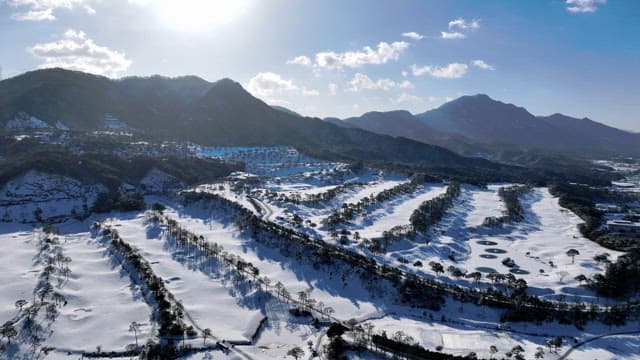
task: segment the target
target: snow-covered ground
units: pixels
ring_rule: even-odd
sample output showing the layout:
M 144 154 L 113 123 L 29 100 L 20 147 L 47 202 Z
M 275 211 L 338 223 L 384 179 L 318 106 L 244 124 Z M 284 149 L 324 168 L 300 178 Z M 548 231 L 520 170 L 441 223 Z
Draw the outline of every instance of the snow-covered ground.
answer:
M 367 292 L 362 286 L 357 275 L 342 279 L 341 275 L 322 269 L 315 269 L 310 265 L 294 260 L 280 253 L 277 249 L 269 248 L 241 235 L 236 227 L 222 222 L 215 212 L 195 206 L 178 212 L 175 208 L 166 209 L 165 213 L 193 232 L 219 244 L 227 251 L 240 256 L 247 261 L 259 268 L 261 276 L 266 276 L 274 282 L 279 281 L 283 283 L 288 291 L 293 294 L 312 288 L 311 297 L 335 309 L 335 316 L 349 318 L 354 318 L 364 317 L 377 312 L 377 304 L 371 302 L 368 296 L 362 295 Z
M 409 225 L 411 214 L 424 202 L 434 198 L 446 191 L 446 186 L 442 184 L 427 184 L 419 187 L 414 193 L 398 197 L 384 203 L 379 207 L 368 213 L 353 220 L 346 228 L 352 231 L 358 231 L 361 237 L 368 238 L 372 238 L 381 237 L 383 232 L 388 230 L 396 226 Z
M 329 264 L 315 267 L 306 255 L 270 247 L 242 233 L 217 209 L 195 204 L 184 207 L 174 198 L 147 196 L 147 203 L 160 202 L 168 207 L 165 213 L 193 232 L 223 246 L 225 251 L 253 264 L 273 284 L 280 281 L 295 298 L 299 291 L 309 291 L 310 297 L 335 311 L 332 316 L 344 321 L 369 322 L 390 336 L 400 330 L 426 348 L 464 356 L 472 351 L 482 358 L 491 358 L 490 345 L 495 345 L 499 352 L 492 357 L 501 358 L 516 345 L 523 346 L 527 360 L 543 346 L 546 359 L 557 359 L 568 351 L 575 337 L 582 342 L 600 334 L 637 329 L 637 322 L 611 330 L 599 323 L 589 323 L 583 331 L 571 325 L 520 323 L 507 324 L 508 329 L 498 330 L 501 311 L 454 301 L 448 297 L 441 311 L 415 310 L 397 302 L 397 291 L 385 281 L 371 281 L 357 272 Z M 472 271 L 508 273 L 511 269 L 501 263 L 508 256 L 515 262 L 515 276 L 527 280 L 530 292 L 547 299 L 591 302 L 597 299 L 574 278 L 581 274 L 589 277 L 604 270 L 592 257 L 607 252 L 613 262 L 620 253 L 605 249 L 581 236 L 576 226 L 582 221 L 574 214 L 560 207 L 547 188 L 536 188 L 522 199 L 526 219 L 519 224 L 507 224 L 503 229 L 491 229 L 480 226 L 486 217 L 502 215 L 505 208 L 497 192 L 503 184 L 492 184 L 486 189 L 464 184 L 460 196 L 441 222 L 427 234 L 393 243 L 385 253 L 374 255 L 354 242 L 338 244 L 387 264 L 424 276 L 471 287 L 489 287 L 488 279 L 478 284 L 446 274 L 436 276 L 428 266 L 430 260 Z M 229 340 L 250 340 L 260 320 L 267 318 L 254 343 L 224 355 L 221 351 L 200 352 L 184 357 L 190 359 L 268 359 L 283 358 L 294 345 L 304 349 L 306 359 L 312 354 L 307 343 L 316 349 L 327 328 L 316 328 L 309 318 L 292 316 L 284 303 L 233 275 L 233 270 L 203 262 L 195 253 L 177 248 L 162 226 L 147 219 L 144 213 L 111 214 L 105 223 L 116 228 L 124 241 L 136 247 L 185 308 L 188 320 L 200 330 L 210 328 L 214 336 Z M 200 148 L 200 155 L 248 162 L 248 172 L 264 176 L 255 191 L 233 192 L 231 181 L 199 186 L 198 190 L 214 192 L 236 202 L 269 221 L 291 227 L 294 213 L 305 221 L 298 230 L 331 242 L 335 241 L 320 222 L 335 209 L 409 181 L 408 177 L 369 170 L 354 173 L 343 164 L 320 161 L 305 156 L 290 148 Z M 140 344 L 154 334 L 150 320 L 150 309 L 122 268 L 107 252 L 104 244 L 88 231 L 87 223 L 69 222 L 59 225 L 62 232 L 60 246 L 70 259 L 71 276 L 59 290 L 68 303 L 60 308 L 44 345 L 61 349 L 95 351 L 98 345 L 103 351 L 120 350 L 135 342 L 134 334 L 127 329 L 132 321 L 143 324 L 137 337 Z M 1 213 L 9 222 L 0 225 L 0 324 L 16 316 L 15 300 L 32 298 L 42 265 L 35 261 L 39 243 L 30 226 L 18 222 L 35 220 L 34 210 L 40 206 L 43 218 L 65 214 L 91 204 L 99 188 L 86 188 L 70 179 L 32 172 L 7 184 L 0 192 Z M 408 224 L 411 213 L 423 202 L 446 191 L 444 184 L 426 184 L 373 207 L 343 227 L 365 238 L 373 238 L 396 226 Z M 566 359 L 640 359 L 639 335 L 618 335 L 589 342 L 572 351 Z M 266 189 L 300 197 L 324 192 L 346 182 L 360 182 L 366 185 L 346 189 L 332 200 L 316 204 L 294 204 L 268 198 Z M 544 343 L 552 336 L 564 336 L 565 345 L 555 354 Z M 148 177 L 149 188 L 165 183 L 165 175 L 153 172 Z M 68 359 L 80 357 L 55 350 L 48 359 Z M 565 254 L 570 248 L 580 251 L 574 260 Z M 375 358 L 368 355 L 349 354 L 350 358 Z M 194 339 L 191 344 L 201 344 L 203 339 Z M 424 266 L 412 265 L 419 260 Z
M 511 270 L 500 262 L 508 256 L 515 261 L 516 267 L 512 272 L 519 278 L 524 278 L 535 294 L 550 298 L 556 298 L 561 295 L 570 296 L 578 295 L 587 297 L 582 300 L 593 301 L 591 293 L 581 288 L 575 277 L 582 274 L 588 277 L 604 271 L 604 266 L 596 264 L 593 258 L 596 254 L 609 253 L 613 262 L 621 253 L 606 249 L 582 236 L 576 226 L 583 221 L 576 215 L 560 206 L 557 199 L 550 194 L 547 188 L 535 188 L 532 193 L 524 196 L 525 219 L 522 223 L 500 229 L 479 229 L 474 233 L 466 233 L 461 229 L 457 229 L 453 221 L 448 223 L 450 228 L 442 227 L 443 233 L 433 242 L 451 242 L 460 244 L 460 249 L 466 249 L 468 254 L 461 250 L 461 259 L 455 262 L 444 260 L 448 264 L 462 267 L 470 271 L 488 272 L 492 269 L 505 274 Z M 495 207 L 496 198 L 491 201 L 494 205 L 483 204 L 483 198 L 472 196 L 471 205 L 475 208 Z M 569 249 L 577 249 L 580 254 L 575 257 L 575 261 L 566 254 Z M 466 221 L 466 226 L 477 222 Z
M 427 238 L 419 237 L 414 240 L 402 240 L 392 245 L 385 254 L 377 255 L 364 252 L 380 261 L 428 277 L 435 277 L 427 265 L 431 261 L 441 262 L 445 267 L 454 266 L 469 272 L 479 271 L 485 275 L 491 272 L 510 273 L 527 281 L 531 293 L 550 299 L 574 299 L 577 295 L 580 301 L 588 302 L 597 301 L 592 292 L 583 287 L 575 277 L 584 274 L 587 278 L 604 271 L 604 264 L 598 264 L 592 259 L 595 255 L 608 253 L 612 262 L 622 253 L 606 249 L 582 236 L 576 226 L 583 221 L 574 214 L 560 206 L 557 199 L 550 194 L 547 188 L 537 188 L 521 198 L 526 218 L 519 224 L 508 224 L 502 229 L 483 228 L 482 223 L 486 217 L 502 215 L 505 207 L 498 193 L 499 188 L 509 184 L 491 184 L 485 189 L 470 185 L 463 185 L 461 194 L 448 214 L 433 230 Z M 351 189 L 338 196 L 327 204 L 316 207 L 271 201 L 266 198 L 258 198 L 266 206 L 269 220 L 285 226 L 292 226 L 291 217 L 296 214 L 306 221 L 298 230 L 331 242 L 335 241 L 321 223 L 334 209 L 345 203 L 355 203 L 363 198 L 393 187 L 404 181 L 395 179 L 385 179 L 370 182 L 361 188 Z M 399 225 L 407 225 L 411 214 L 422 202 L 437 196 L 447 190 L 443 184 L 426 184 L 412 193 L 396 197 L 376 207 L 369 213 L 358 217 L 349 223 L 340 227 L 358 233 L 362 239 L 380 237 L 383 232 Z M 240 203 L 254 212 L 256 207 L 243 194 L 236 194 L 227 187 L 218 192 L 227 198 Z M 444 273 L 439 279 L 472 287 L 471 280 L 455 279 Z M 363 252 L 356 240 L 345 245 L 356 251 Z M 506 257 L 513 259 L 516 266 L 512 268 L 501 264 Z M 578 250 L 579 254 L 573 259 L 566 254 L 569 249 Z M 408 264 L 398 264 L 397 258 L 407 259 Z M 419 260 L 424 267 L 411 266 Z
M 53 327 L 53 333 L 46 343 L 47 346 L 56 347 L 60 351 L 72 350 L 95 351 L 98 345 L 104 351 L 124 351 L 129 344 L 135 344 L 135 334 L 128 329 L 132 322 L 139 323 L 138 343 L 143 345 L 152 334 L 151 312 L 139 291 L 131 282 L 129 276 L 117 261 L 109 256 L 104 245 L 86 231 L 88 225 L 73 222 L 64 226 L 62 230 L 63 234 L 59 236 L 64 254 L 72 259 L 69 265 L 71 275 L 59 292 L 66 298 L 67 305 L 62 307 Z
M 391 337 L 400 330 L 405 336 L 411 336 L 413 340 L 428 350 L 437 351 L 438 349 L 449 354 L 464 356 L 472 352 L 476 353 L 479 358 L 487 359 L 492 358 L 506 358 L 506 353 L 519 345 L 524 349 L 524 358 L 533 360 L 537 351 L 542 347 L 544 358 L 554 360 L 559 358 L 569 351 L 572 346 L 576 345 L 575 340 L 583 341 L 594 337 L 590 330 L 581 333 L 574 328 L 553 324 L 542 327 L 531 326 L 525 327 L 518 323 L 518 331 L 509 331 L 478 327 L 474 328 L 459 322 L 436 322 L 427 318 L 410 318 L 402 316 L 392 315 L 367 322 L 374 325 L 373 332 L 378 333 L 383 330 Z M 608 337 L 581 345 L 569 353 L 566 359 L 579 360 L 630 360 L 640 358 L 640 336 L 635 334 Z M 556 336 L 563 336 L 563 346 L 557 349 L 547 347 L 546 342 Z M 463 319 L 468 316 L 467 311 L 453 316 L 462 316 Z M 497 351 L 494 355 L 490 350 L 491 346 L 495 346 Z M 480 324 L 488 327 L 488 323 L 484 324 Z M 634 331 L 629 328 L 625 331 Z
M 48 219 L 63 216 L 68 216 L 73 213 L 82 214 L 93 205 L 99 193 L 107 189 L 101 185 L 85 185 L 77 180 L 65 176 L 49 174 L 37 171 L 30 171 L 9 181 L 0 190 L 0 220 L 7 222 L 13 221 L 32 222 L 37 221 L 38 215 L 42 219 Z
M 186 311 L 196 325 L 202 329 L 210 328 L 214 336 L 229 340 L 249 340 L 256 329 L 257 324 L 264 315 L 260 309 L 261 303 L 260 299 L 255 297 L 251 289 L 239 289 L 233 286 L 234 279 L 221 276 L 215 268 L 205 268 L 199 263 L 195 262 L 191 256 L 173 248 L 159 226 L 146 223 L 145 214 L 139 214 L 131 219 L 123 219 L 113 218 L 109 223 L 115 227 L 124 241 L 139 249 L 142 256 L 150 263 L 155 274 L 163 278 L 169 291 L 183 303 Z
M 2 224 L 0 234 L 0 324 L 3 324 L 16 316 L 18 311 L 15 305 L 17 300 L 26 300 L 30 302 L 33 297 L 33 292 L 38 280 L 40 270 L 38 266 L 34 266 L 33 258 L 37 255 L 37 237 L 32 231 L 30 226 L 18 224 Z

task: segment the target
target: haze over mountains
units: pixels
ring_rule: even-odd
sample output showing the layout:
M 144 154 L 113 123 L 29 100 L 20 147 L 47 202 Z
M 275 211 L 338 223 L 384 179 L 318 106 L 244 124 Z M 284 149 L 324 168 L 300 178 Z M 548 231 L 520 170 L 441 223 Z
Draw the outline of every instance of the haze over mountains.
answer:
M 579 119 L 559 114 L 548 116 L 534 116 L 524 108 L 494 100 L 486 95 L 462 96 L 433 110 L 414 115 L 404 111 L 378 112 L 366 113 L 359 117 L 346 118 L 341 122 L 334 119 L 328 119 L 333 123 L 357 127 L 379 133 L 405 137 L 424 142 L 437 144 L 450 148 L 462 150 L 489 148 L 498 149 L 532 149 L 562 152 L 571 154 L 606 155 L 640 155 L 640 134 L 632 133 L 611 127 L 586 118 Z

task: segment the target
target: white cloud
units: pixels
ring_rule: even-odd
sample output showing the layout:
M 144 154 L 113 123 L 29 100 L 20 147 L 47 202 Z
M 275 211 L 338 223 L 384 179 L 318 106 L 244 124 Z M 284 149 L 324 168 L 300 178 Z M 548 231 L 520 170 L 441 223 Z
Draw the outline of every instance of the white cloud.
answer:
M 495 67 L 491 65 L 480 59 L 478 59 L 472 61 L 472 65 L 481 69 L 486 70 L 495 70 Z
M 294 105 L 290 102 L 285 100 L 279 99 L 270 99 L 268 103 L 271 105 L 288 106 Z
M 441 33 L 441 37 L 444 39 L 462 39 L 466 38 L 466 35 L 460 32 L 453 31 L 451 32 L 442 31 Z
M 18 9 L 18 12 L 13 13 L 11 16 L 12 19 L 20 21 L 32 21 L 55 20 L 54 11 L 60 9 L 72 10 L 77 7 L 84 9 L 89 14 L 95 14 L 95 9 L 88 3 L 94 0 L 7 0 L 8 5 Z
M 110 76 L 114 77 L 128 69 L 132 62 L 131 60 L 127 59 L 124 53 L 112 50 L 106 47 L 98 45 L 83 32 L 69 29 L 62 36 L 59 40 L 46 43 L 39 43 L 27 49 L 33 56 L 43 61 L 38 67 L 43 68 L 59 67 L 77 70 L 102 75 Z
M 11 15 L 11 18 L 18 21 L 34 21 L 55 20 L 55 17 L 52 12 L 52 9 L 46 9 L 44 10 L 33 10 L 25 12 L 19 13 L 15 13 Z
M 286 61 L 286 64 L 293 64 L 305 66 L 310 66 L 312 65 L 312 61 L 309 57 L 305 56 L 297 56 L 297 57 L 290 59 Z
M 336 95 L 338 89 L 338 85 L 334 83 L 330 83 L 329 85 L 328 83 L 328 89 L 331 95 Z
M 308 89 L 304 87 L 303 87 L 301 91 L 302 95 L 307 96 L 319 96 L 320 94 L 318 90 L 314 89 Z
M 480 23 L 478 19 L 473 19 L 470 21 L 468 21 L 462 18 L 458 18 L 449 22 L 448 25 L 449 29 L 459 28 L 460 29 L 467 30 L 471 29 L 472 30 L 478 29 L 480 27 Z
M 364 90 L 390 90 L 394 88 L 399 88 L 404 89 L 413 88 L 414 86 L 410 81 L 406 80 L 399 83 L 394 81 L 390 79 L 383 78 L 375 81 L 366 75 L 361 73 L 356 73 L 351 81 L 349 81 L 349 87 L 344 91 L 354 92 L 358 92 Z
M 291 91 L 298 90 L 298 87 L 290 80 L 283 79 L 280 75 L 272 72 L 263 72 L 258 74 L 249 80 L 247 88 L 253 95 L 264 97 L 269 97 L 277 93 L 281 93 L 287 91 Z
M 420 40 L 424 38 L 424 36 L 416 32 L 406 32 L 401 34 L 404 38 L 405 37 L 418 41 L 416 40 Z
M 444 67 L 433 66 L 429 65 L 420 67 L 414 64 L 411 68 L 414 76 L 418 76 L 429 75 L 433 77 L 440 78 L 459 78 L 465 75 L 468 69 L 468 65 L 460 63 L 451 63 Z
M 391 99 L 391 102 L 396 103 L 404 103 L 417 102 L 421 102 L 424 100 L 423 99 L 417 96 L 402 92 L 398 97 L 394 98 Z
M 398 83 L 398 86 L 396 87 L 403 89 L 410 89 L 416 87 L 411 82 L 407 80 L 403 80 L 402 82 Z
M 599 4 L 605 4 L 608 0 L 566 0 L 566 4 L 568 12 L 577 13 L 591 13 L 596 12 Z
M 383 64 L 393 60 L 397 60 L 402 52 L 409 47 L 409 43 L 402 41 L 398 41 L 392 43 L 380 42 L 375 49 L 368 46 L 363 47 L 361 51 L 351 51 L 339 53 L 331 51 L 317 53 L 315 57 L 315 66 L 327 69 L 340 69 L 344 67 L 357 68 L 369 64 Z
M 261 72 L 250 79 L 247 85 L 247 88 L 253 95 L 269 99 L 268 101 L 274 101 L 271 97 L 277 94 L 287 93 L 286 92 L 299 94 L 303 96 L 319 96 L 320 92 L 315 89 L 310 89 L 303 86 L 301 87 L 297 86 L 292 80 L 282 78 L 281 75 L 271 72 Z

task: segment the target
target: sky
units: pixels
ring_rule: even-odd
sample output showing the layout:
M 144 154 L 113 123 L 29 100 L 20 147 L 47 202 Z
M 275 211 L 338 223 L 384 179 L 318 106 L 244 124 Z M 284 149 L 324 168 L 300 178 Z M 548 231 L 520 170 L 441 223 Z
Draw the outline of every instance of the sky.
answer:
M 413 113 L 421 113 L 463 95 L 484 93 L 498 100 L 524 107 L 536 115 L 564 114 L 581 118 L 585 117 L 627 130 L 640 131 L 640 0 L 624 0 L 331 0 L 0 0 L 0 63 L 3 79 L 38 68 L 64 67 L 117 78 L 158 74 L 166 76 L 196 75 L 210 81 L 227 77 L 236 80 L 254 95 L 270 104 L 284 106 L 308 116 L 345 118 L 371 111 L 408 110 Z

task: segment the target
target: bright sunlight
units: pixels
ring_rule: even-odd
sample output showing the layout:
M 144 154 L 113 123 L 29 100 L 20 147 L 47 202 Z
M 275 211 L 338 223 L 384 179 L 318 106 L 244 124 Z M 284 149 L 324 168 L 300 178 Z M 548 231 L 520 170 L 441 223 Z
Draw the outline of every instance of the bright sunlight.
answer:
M 160 21 L 173 28 L 182 31 L 197 32 L 206 30 L 233 21 L 243 13 L 253 0 L 183 0 L 179 1 L 171 0 L 161 0 L 157 2 L 157 10 Z

